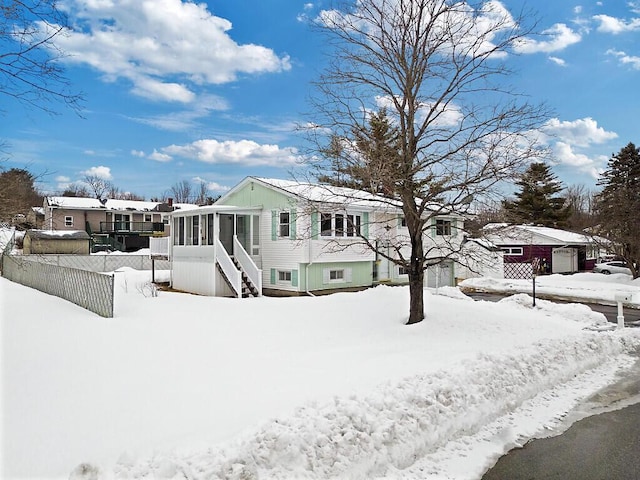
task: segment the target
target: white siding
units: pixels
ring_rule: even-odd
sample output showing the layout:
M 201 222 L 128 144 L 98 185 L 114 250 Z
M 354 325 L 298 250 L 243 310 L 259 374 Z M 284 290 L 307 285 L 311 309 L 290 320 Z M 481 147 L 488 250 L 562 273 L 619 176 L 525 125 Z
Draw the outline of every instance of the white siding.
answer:
M 173 246 L 172 257 L 172 287 L 176 289 L 203 295 L 216 295 L 216 270 L 214 262 L 214 247 L 210 246 Z

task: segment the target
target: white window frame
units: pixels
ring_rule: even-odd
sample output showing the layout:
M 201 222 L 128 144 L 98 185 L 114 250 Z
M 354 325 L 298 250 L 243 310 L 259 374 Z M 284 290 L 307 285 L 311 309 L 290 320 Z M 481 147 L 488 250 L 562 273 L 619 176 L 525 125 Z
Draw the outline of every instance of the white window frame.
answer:
M 397 266 L 398 272 L 398 276 L 408 276 L 409 273 L 408 268 L 401 265 L 399 265 Z
M 285 284 L 290 285 L 292 281 L 292 271 L 290 270 L 279 270 L 279 268 L 276 272 L 276 282 L 279 284 Z
M 73 216 L 66 216 L 64 217 L 65 227 L 73 227 L 74 225 L 74 220 Z
M 344 238 L 349 239 L 361 236 L 362 226 L 362 213 L 346 212 L 321 212 L 318 221 L 318 230 L 321 238 L 333 239 L 340 238 Z M 322 228 L 327 225 L 329 228 Z
M 501 247 L 502 252 L 506 255 L 515 256 L 521 256 L 524 254 L 523 249 L 523 247 Z
M 348 267 L 327 267 L 323 269 L 323 284 L 335 284 L 352 283 L 352 269 Z
M 144 214 L 144 222 L 152 222 L 152 214 Z
M 277 232 L 279 238 L 291 238 L 291 211 L 280 211 L 278 214 L 278 228 Z M 283 222 L 283 215 L 286 215 L 286 222 Z M 286 235 L 283 235 L 283 228 L 286 228 Z

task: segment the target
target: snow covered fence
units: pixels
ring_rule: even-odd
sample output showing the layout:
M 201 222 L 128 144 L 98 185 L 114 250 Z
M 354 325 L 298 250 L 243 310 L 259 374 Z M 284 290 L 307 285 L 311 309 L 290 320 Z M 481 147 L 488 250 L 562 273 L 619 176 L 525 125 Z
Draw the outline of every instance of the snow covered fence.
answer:
M 26 259 L 42 263 L 72 268 L 94 272 L 111 272 L 121 268 L 126 267 L 138 270 L 152 270 L 152 260 L 149 255 L 133 255 L 129 254 L 125 255 L 112 254 L 106 255 L 86 255 L 64 254 L 48 254 L 46 255 L 33 255 L 25 256 Z M 166 260 L 155 260 L 155 270 L 170 270 L 170 263 Z
M 2 260 L 2 276 L 12 281 L 67 300 L 101 316 L 109 318 L 113 317 L 114 303 L 114 276 L 79 269 L 64 267 L 26 260 L 24 257 L 19 256 L 3 255 Z

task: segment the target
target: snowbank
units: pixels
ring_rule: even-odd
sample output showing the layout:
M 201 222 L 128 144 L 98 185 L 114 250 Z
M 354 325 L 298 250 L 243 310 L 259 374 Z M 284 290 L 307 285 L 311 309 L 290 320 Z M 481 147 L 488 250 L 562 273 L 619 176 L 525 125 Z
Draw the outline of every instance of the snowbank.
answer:
M 633 280 L 630 275 L 622 274 L 578 273 L 571 275 L 545 275 L 536 277 L 536 295 L 549 295 L 555 297 L 578 301 L 591 301 L 595 303 L 615 303 L 615 295 L 631 293 L 634 299 L 628 304 L 640 307 L 640 279 Z M 490 292 L 513 293 L 532 293 L 533 283 L 531 279 L 500 279 L 483 277 L 463 280 L 460 285 L 461 289 L 470 288 Z

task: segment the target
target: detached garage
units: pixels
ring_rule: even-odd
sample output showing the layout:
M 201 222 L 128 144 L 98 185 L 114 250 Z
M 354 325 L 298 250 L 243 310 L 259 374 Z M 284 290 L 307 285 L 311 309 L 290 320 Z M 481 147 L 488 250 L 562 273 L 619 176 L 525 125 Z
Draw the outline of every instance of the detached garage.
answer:
M 504 278 L 530 278 L 537 264 L 539 270 L 535 273 L 571 273 L 591 270 L 599 253 L 599 245 L 590 237 L 583 234 L 548 227 L 525 225 L 488 224 L 484 229 L 485 238 L 502 250 L 504 257 Z
M 25 233 L 23 248 L 23 254 L 68 254 L 89 255 L 91 239 L 87 232 L 79 230 L 30 230 Z

